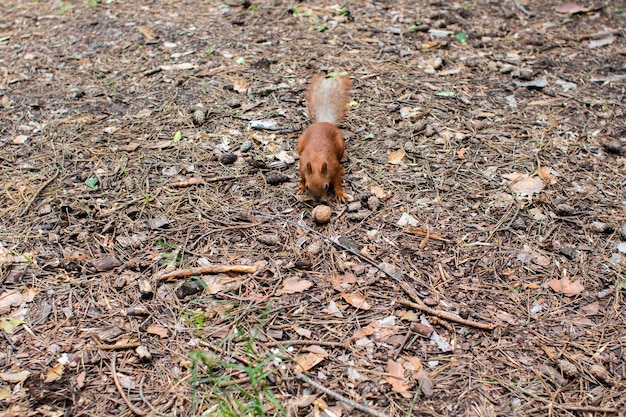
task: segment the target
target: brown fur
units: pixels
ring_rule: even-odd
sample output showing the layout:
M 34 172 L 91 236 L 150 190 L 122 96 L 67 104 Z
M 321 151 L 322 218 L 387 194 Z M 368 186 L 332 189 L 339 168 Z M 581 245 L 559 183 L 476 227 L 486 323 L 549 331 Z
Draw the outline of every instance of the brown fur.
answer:
M 312 80 L 308 90 L 307 99 L 308 108 L 314 122 L 300 136 L 297 149 L 300 156 L 300 171 L 301 179 L 298 193 L 301 194 L 306 192 L 316 203 L 326 201 L 329 189 L 333 190 L 339 201 L 344 202 L 345 198 L 342 188 L 342 176 L 345 169 L 339 164 L 344 152 L 344 140 L 341 132 L 337 126 L 344 116 L 350 87 L 350 80 L 344 77 L 326 79 L 321 75 L 316 75 Z M 324 121 L 319 121 L 320 117 Z

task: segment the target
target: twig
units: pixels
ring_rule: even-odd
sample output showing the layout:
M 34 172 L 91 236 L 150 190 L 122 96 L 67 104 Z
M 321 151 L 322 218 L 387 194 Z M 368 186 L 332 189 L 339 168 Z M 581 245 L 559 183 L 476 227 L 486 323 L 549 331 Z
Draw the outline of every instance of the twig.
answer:
M 558 409 L 570 411 L 582 412 L 605 413 L 617 413 L 618 409 L 610 407 L 604 407 L 580 405 L 573 404 L 569 405 L 561 404 L 552 404 L 539 407 L 537 407 L 527 411 L 527 415 L 530 415 L 551 409 Z
M 464 319 L 451 313 L 439 310 L 434 309 L 427 306 L 422 303 L 416 303 L 408 300 L 400 299 L 396 301 L 400 304 L 408 306 L 432 315 L 446 320 L 451 321 L 468 326 L 477 328 L 485 330 L 493 330 L 496 326 L 493 324 L 477 322 L 470 320 Z
M 181 269 L 160 275 L 156 277 L 157 281 L 167 281 L 176 278 L 185 277 L 195 275 L 211 274 L 232 272 L 245 273 L 255 273 L 258 267 L 246 265 L 208 265 L 200 267 Z
M 120 395 L 125 403 L 132 412 L 136 415 L 143 416 L 147 414 L 144 411 L 133 405 L 128 399 L 124 393 L 115 370 L 116 366 L 116 355 L 113 355 L 112 357 L 110 366 L 113 379 L 116 387 Z
M 151 404 L 149 400 L 144 396 L 143 391 L 143 384 L 145 379 L 145 375 L 143 375 L 140 381 L 139 386 L 139 395 L 143 402 L 157 415 L 161 417 L 163 416 L 167 416 L 167 415 L 161 412 L 155 407 Z M 170 408 L 174 400 L 175 402 L 176 396 L 173 396 L 169 401 L 169 402 L 165 404 L 165 408 L 166 410 Z
M 18 217 L 22 217 L 27 213 L 31 206 L 38 197 L 41 192 L 52 182 L 58 177 L 60 171 L 57 169 L 53 176 L 45 182 L 44 183 L 35 193 L 29 201 L 25 208 L 22 211 Z
M 343 342 L 324 341 L 310 340 L 286 340 L 284 341 L 273 341 L 264 343 L 264 345 L 270 346 L 291 345 L 295 346 L 296 345 L 313 345 L 333 347 L 341 347 L 345 348 L 348 347 L 348 344 Z
M 389 417 L 383 413 L 361 404 L 354 401 L 336 392 L 331 390 L 316 382 L 310 379 L 309 377 L 302 373 L 297 372 L 295 375 L 296 378 L 305 382 L 317 390 L 322 392 L 358 410 L 369 414 L 374 416 L 381 417 Z
M 134 349 L 141 345 L 140 344 L 139 342 L 125 342 L 127 343 L 113 344 L 97 344 L 97 348 L 103 350 L 107 350 L 112 351 L 119 350 Z
M 515 4 L 516 8 L 525 14 L 529 17 L 535 16 L 532 13 L 527 11 L 517 0 L 513 0 L 514 4 Z

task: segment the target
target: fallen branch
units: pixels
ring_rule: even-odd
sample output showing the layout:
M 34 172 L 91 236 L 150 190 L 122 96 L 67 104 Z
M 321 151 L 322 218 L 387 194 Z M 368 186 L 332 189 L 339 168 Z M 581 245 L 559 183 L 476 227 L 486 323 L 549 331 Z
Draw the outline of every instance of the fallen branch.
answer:
M 124 402 L 132 412 L 136 415 L 143 416 L 147 413 L 133 405 L 126 396 L 120 383 L 115 369 L 116 367 L 116 357 L 117 356 L 113 355 L 111 360 L 111 364 L 110 366 L 113 379 L 116 387 L 118 391 Z
M 439 310 L 434 309 L 427 306 L 422 303 L 417 303 L 407 300 L 400 299 L 396 301 L 403 305 L 408 306 L 426 313 L 446 320 L 451 321 L 468 326 L 477 328 L 485 330 L 493 330 L 496 326 L 493 324 L 477 322 L 470 320 L 464 319 L 451 313 Z
M 295 375 L 296 378 L 305 382 L 315 389 L 324 393 L 350 406 L 358 410 L 374 416 L 381 417 L 387 417 L 387 415 L 383 413 L 361 404 L 354 401 L 336 392 L 331 390 L 316 382 L 310 379 L 309 377 L 302 373 L 297 372 Z
M 27 213 L 31 206 L 45 188 L 51 183 L 58 177 L 60 171 L 57 169 L 52 177 L 46 181 L 44 183 L 35 193 L 29 201 L 26 206 L 22 211 L 19 216 L 22 217 Z
M 193 275 L 197 275 L 212 274 L 233 272 L 240 273 L 255 273 L 258 267 L 245 265 L 208 265 L 200 267 L 181 269 L 160 275 L 156 277 L 157 281 L 168 281 L 176 278 L 187 277 Z

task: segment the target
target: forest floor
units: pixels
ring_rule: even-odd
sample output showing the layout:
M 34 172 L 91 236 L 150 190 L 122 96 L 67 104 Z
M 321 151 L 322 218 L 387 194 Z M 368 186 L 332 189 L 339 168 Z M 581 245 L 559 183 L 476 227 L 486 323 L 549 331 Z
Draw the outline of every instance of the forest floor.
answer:
M 0 408 L 4 416 L 368 416 L 527 416 L 623 416 L 626 409 L 626 4 L 608 1 L 569 3 L 520 0 L 470 2 L 413 0 L 333 2 L 267 1 L 242 2 L 85 0 L 49 1 L 3 1 L 0 27 Z M 312 74 L 346 72 L 353 84 L 349 113 L 341 125 L 346 138 L 344 187 L 349 203 L 330 198 L 331 220 L 322 226 L 312 222 L 311 204 L 296 194 L 299 178 L 296 144 L 300 132 L 310 123 L 303 97 Z

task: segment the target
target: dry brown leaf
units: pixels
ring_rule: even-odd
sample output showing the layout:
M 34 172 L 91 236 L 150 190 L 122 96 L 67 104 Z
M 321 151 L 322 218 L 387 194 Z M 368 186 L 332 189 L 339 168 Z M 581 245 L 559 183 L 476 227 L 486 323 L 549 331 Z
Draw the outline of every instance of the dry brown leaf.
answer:
M 82 371 L 76 378 L 76 385 L 78 389 L 82 389 L 84 386 L 85 385 L 86 371 Z
M 378 320 L 375 320 L 375 321 L 371 323 L 367 326 L 359 329 L 353 334 L 352 339 L 355 340 L 361 339 L 361 338 L 369 336 L 377 332 L 380 328 L 380 324 Z
M 247 81 L 242 78 L 238 78 L 240 79 L 236 79 L 233 83 L 233 87 L 234 91 L 241 94 L 246 93 L 247 89 Z
M 9 385 L 5 385 L 4 387 L 0 388 L 0 401 L 4 401 L 8 400 L 11 396 L 11 390 Z
M 297 327 L 293 330 L 299 335 L 307 338 L 311 338 L 312 334 L 312 333 L 310 330 L 299 327 Z
M 538 169 L 538 174 L 542 181 L 546 184 L 554 184 L 557 182 L 558 178 L 554 171 L 553 172 L 552 168 L 546 166 L 542 166 L 542 167 Z
M 12 306 L 16 306 L 22 304 L 23 300 L 23 296 L 17 289 L 12 291 L 8 291 L 0 295 L 0 313 L 4 311 L 8 311 Z
M 47 371 L 46 377 L 44 382 L 48 383 L 56 381 L 60 379 L 63 374 L 64 367 L 62 363 L 58 363 L 57 365 L 51 368 Z
M 322 362 L 326 357 L 326 356 L 311 352 L 307 354 L 297 356 L 294 360 L 296 363 L 296 370 L 299 372 L 303 372 L 307 371 Z
M 23 293 L 23 297 L 25 302 L 29 302 L 33 301 L 36 296 L 40 293 L 40 290 L 33 288 L 27 288 Z
M 511 188 L 515 193 L 521 196 L 532 196 L 532 195 L 540 192 L 544 188 L 544 184 L 542 180 L 538 177 L 528 177 L 517 182 L 512 185 Z
M 388 157 L 388 161 L 392 164 L 397 165 L 402 163 L 402 159 L 406 156 L 406 152 L 402 147 L 398 150 L 390 153 Z
M 417 357 L 407 357 L 404 366 L 406 369 L 414 373 L 417 373 L 421 368 L 422 363 L 421 358 Z
M 389 375 L 386 377 L 386 381 L 390 384 L 394 392 L 397 392 L 405 398 L 412 398 L 412 395 L 408 391 L 409 387 L 404 377 L 404 368 L 401 363 L 388 359 L 387 371 Z
M 147 41 L 155 38 L 155 35 L 153 31 L 149 28 L 145 26 L 140 26 L 136 29 L 138 29 L 138 31 L 142 33 Z
M 357 276 L 351 273 L 345 274 L 335 274 L 332 279 L 332 285 L 334 289 L 340 292 L 345 290 L 347 288 L 352 284 L 357 282 Z
M 593 49 L 599 48 L 605 46 L 612 44 L 614 42 L 615 38 L 612 33 L 608 32 L 602 32 L 595 35 L 593 39 L 589 41 L 588 48 Z
M 277 295 L 299 293 L 305 291 L 313 285 L 312 282 L 305 280 L 301 280 L 297 278 L 287 278 L 283 284 L 283 288 L 277 291 Z
M 574 2 L 564 2 L 554 7 L 554 9 L 557 13 L 566 14 L 571 14 L 584 13 L 593 9 L 588 7 L 581 6 Z
M 350 304 L 355 307 L 359 309 L 365 310 L 369 310 L 371 307 L 367 302 L 362 294 L 358 293 L 353 293 L 351 294 L 342 294 L 342 298 L 348 302 Z
M 148 333 L 158 335 L 161 339 L 167 338 L 169 334 L 168 329 L 162 326 L 152 324 L 147 327 L 147 331 Z
M 29 377 L 31 373 L 26 370 L 22 370 L 24 371 L 10 372 L 0 372 L 0 380 L 11 383 L 19 383 L 24 381 Z
M 582 312 L 583 312 L 587 315 L 594 315 L 599 313 L 600 309 L 600 305 L 598 301 L 594 301 L 594 302 L 585 306 L 581 307 Z
M 555 291 L 560 292 L 564 294 L 569 297 L 572 297 L 579 294 L 584 290 L 584 286 L 579 281 L 571 282 L 568 277 L 564 277 L 559 280 L 554 280 L 549 281 L 547 285 Z
M 335 301 L 330 301 L 329 304 L 323 311 L 324 312 L 331 315 L 340 318 L 344 317 L 342 312 L 339 308 Z
M 383 187 L 377 186 L 371 186 L 370 189 L 371 193 L 375 196 L 380 199 L 382 199 L 386 197 L 386 194 L 382 188 Z

